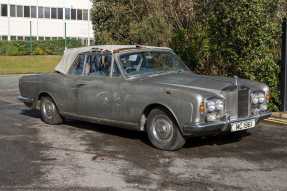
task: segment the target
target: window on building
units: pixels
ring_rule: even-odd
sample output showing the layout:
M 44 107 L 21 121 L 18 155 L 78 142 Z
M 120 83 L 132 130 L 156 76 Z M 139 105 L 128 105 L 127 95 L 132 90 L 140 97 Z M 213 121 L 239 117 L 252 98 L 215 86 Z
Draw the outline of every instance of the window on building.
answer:
M 10 16 L 12 17 L 16 17 L 16 6 L 14 5 L 10 5 Z
M 25 41 L 29 41 L 30 39 L 30 37 L 29 36 L 25 36 Z
M 45 7 L 44 10 L 44 17 L 48 19 L 50 18 L 50 8 L 49 7 Z
M 2 40 L 5 41 L 9 40 L 8 39 L 8 36 L 2 36 Z
M 45 40 L 50 40 L 52 38 L 48 37 L 45 37 Z
M 36 6 L 31 6 L 31 17 L 33 18 L 37 18 L 37 10 Z
M 83 10 L 83 20 L 88 20 L 88 10 L 84 9 L 86 10 Z
M 38 7 L 38 18 L 44 18 L 44 7 Z
M 71 9 L 71 18 L 72 20 L 76 20 L 77 14 L 77 10 L 75 9 Z
M 25 17 L 29 18 L 30 16 L 30 7 L 28 6 L 24 6 L 24 17 Z
M 8 16 L 8 11 L 7 4 L 1 4 L 1 16 Z
M 63 8 L 59 8 L 57 9 L 58 19 L 63 19 Z
M 23 36 L 19 36 L 16 38 L 20 41 L 24 40 L 23 39 Z
M 66 8 L 65 11 L 65 18 L 66 20 L 70 20 L 71 16 L 71 10 L 68 8 Z
M 77 20 L 83 20 L 83 11 L 80 9 L 78 9 L 77 12 Z
M 23 17 L 23 6 L 17 5 L 17 17 Z
M 57 8 L 51 8 L 51 18 L 53 19 L 57 19 Z
M 17 39 L 17 37 L 15 36 L 11 36 L 11 40 L 16 41 Z
M 41 41 L 44 41 L 44 37 L 39 37 L 40 42 Z

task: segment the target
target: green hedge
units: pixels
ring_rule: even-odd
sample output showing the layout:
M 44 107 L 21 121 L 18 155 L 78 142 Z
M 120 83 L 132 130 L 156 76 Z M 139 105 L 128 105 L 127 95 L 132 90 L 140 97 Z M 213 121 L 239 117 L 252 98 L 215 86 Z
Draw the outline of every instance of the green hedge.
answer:
M 44 41 L 33 41 L 32 44 L 32 53 L 31 51 L 30 42 L 28 41 L 0 41 L 0 55 L 10 56 L 14 56 L 33 55 L 61 55 L 63 52 L 65 48 L 65 40 L 48 40 Z M 71 39 L 67 41 L 67 47 L 70 48 L 80 47 L 81 45 L 81 41 L 79 40 Z

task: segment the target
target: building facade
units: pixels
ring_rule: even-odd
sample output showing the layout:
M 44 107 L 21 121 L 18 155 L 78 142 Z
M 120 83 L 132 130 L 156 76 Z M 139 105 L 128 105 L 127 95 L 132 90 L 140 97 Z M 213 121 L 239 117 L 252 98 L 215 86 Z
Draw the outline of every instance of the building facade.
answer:
M 92 26 L 90 19 L 90 11 L 93 3 L 89 0 L 0 0 L 0 40 L 26 40 L 31 38 L 34 40 L 43 40 L 71 38 L 80 39 L 86 44 L 89 45 L 93 40 L 94 36 Z

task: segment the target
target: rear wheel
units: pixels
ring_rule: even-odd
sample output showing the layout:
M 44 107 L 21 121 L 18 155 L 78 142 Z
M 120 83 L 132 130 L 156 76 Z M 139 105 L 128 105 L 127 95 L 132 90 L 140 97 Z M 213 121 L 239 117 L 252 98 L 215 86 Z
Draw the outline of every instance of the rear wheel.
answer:
M 54 102 L 50 97 L 42 97 L 40 101 L 40 104 L 41 118 L 44 122 L 51 125 L 55 125 L 63 123 L 63 120 L 59 113 L 55 103 Z
M 147 130 L 148 137 L 153 146 L 155 146 L 155 147 L 163 150 L 172 151 L 180 149 L 185 144 L 185 140 L 181 133 L 177 124 L 173 119 L 173 117 L 169 115 L 169 113 L 163 110 L 159 109 L 154 109 L 149 113 L 147 121 L 147 126 L 146 130 Z

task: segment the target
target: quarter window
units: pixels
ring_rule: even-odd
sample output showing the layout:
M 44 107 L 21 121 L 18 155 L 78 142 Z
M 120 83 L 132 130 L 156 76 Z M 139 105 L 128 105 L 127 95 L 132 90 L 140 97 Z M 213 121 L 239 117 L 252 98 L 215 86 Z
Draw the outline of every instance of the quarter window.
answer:
M 80 54 L 76 59 L 73 65 L 72 69 L 70 73 L 73 75 L 83 75 L 83 73 L 85 62 L 85 56 L 84 54 Z

